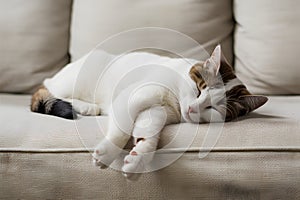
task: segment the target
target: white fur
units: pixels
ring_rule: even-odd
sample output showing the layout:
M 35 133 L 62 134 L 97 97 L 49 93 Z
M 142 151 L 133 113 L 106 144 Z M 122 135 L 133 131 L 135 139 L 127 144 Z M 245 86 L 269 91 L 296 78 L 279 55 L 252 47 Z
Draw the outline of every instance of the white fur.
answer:
M 158 141 L 160 132 L 165 125 L 182 121 L 196 123 L 214 121 L 220 121 L 224 118 L 214 109 L 207 109 L 214 101 L 218 101 L 224 97 L 224 90 L 204 90 L 198 99 L 197 97 L 198 91 L 196 85 L 189 76 L 189 71 L 193 65 L 201 61 L 190 59 L 181 59 L 164 57 L 147 53 L 131 53 L 123 55 L 115 56 L 102 51 L 95 51 L 75 62 L 68 65 L 52 78 L 45 80 L 44 84 L 53 95 L 60 98 L 73 100 L 72 104 L 75 110 L 81 114 L 89 115 L 107 114 L 110 116 L 107 137 L 97 146 L 93 155 L 95 164 L 102 167 L 110 165 L 118 155 L 126 144 L 132 135 L 137 138 L 143 138 L 145 139 L 137 143 L 133 150 L 139 155 L 129 155 L 125 158 L 126 162 L 122 170 L 127 173 L 132 173 L 140 167 L 144 167 L 152 160 L 153 154 L 149 153 L 155 151 Z M 220 62 L 218 58 L 212 57 L 208 60 L 219 66 Z M 192 113 L 188 112 L 189 107 L 193 107 L 198 112 Z M 220 49 L 217 47 L 214 55 L 220 55 Z

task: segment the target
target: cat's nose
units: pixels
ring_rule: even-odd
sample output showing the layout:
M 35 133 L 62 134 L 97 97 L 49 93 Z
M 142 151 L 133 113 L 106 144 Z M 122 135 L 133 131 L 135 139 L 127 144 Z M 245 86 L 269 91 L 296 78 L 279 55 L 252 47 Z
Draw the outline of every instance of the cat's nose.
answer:
M 196 111 L 190 106 L 189 105 L 188 112 L 189 113 L 196 113 Z

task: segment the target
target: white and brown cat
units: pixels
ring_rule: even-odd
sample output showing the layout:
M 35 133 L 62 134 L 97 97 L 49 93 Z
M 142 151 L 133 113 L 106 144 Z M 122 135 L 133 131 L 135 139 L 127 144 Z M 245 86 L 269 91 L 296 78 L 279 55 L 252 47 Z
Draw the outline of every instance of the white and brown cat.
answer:
M 236 76 L 231 66 L 223 59 L 220 46 L 217 46 L 210 57 L 205 61 L 183 58 L 172 58 L 141 52 L 134 52 L 118 56 L 99 51 L 92 55 L 88 55 L 75 62 L 68 65 L 50 79 L 46 79 L 43 86 L 32 96 L 31 111 L 72 119 L 76 117 L 76 113 L 84 115 L 109 115 L 108 131 L 105 137 L 94 150 L 93 159 L 95 165 L 102 167 L 109 166 L 120 153 L 131 137 L 135 137 L 135 146 L 125 158 L 122 170 L 127 178 L 140 167 L 142 162 L 144 166 L 151 162 L 153 156 L 152 152 L 156 150 L 161 131 L 166 125 L 183 122 L 194 123 L 220 122 L 233 120 L 254 110 L 266 103 L 267 98 L 263 96 L 251 95 L 244 85 Z M 148 123 L 146 128 L 142 129 L 138 125 Z M 144 159 L 143 155 L 148 155 Z

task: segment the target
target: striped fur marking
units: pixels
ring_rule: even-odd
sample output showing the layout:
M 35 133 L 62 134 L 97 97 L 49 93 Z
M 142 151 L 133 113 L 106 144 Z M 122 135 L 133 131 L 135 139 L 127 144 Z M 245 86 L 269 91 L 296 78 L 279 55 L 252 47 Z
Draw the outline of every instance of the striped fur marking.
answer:
M 267 97 L 257 95 L 253 95 L 249 92 L 244 84 L 238 79 L 234 73 L 233 69 L 228 63 L 224 57 L 222 57 L 220 66 L 219 71 L 219 75 L 221 78 L 224 85 L 224 89 L 225 93 L 224 96 L 227 101 L 221 101 L 216 108 L 222 115 L 226 115 L 225 118 L 226 121 L 230 121 L 235 119 L 241 116 L 243 116 L 254 110 L 258 108 L 267 102 Z M 202 90 L 204 90 L 207 86 L 207 82 L 210 81 L 210 77 L 211 75 L 203 65 L 203 63 L 199 63 L 191 67 L 189 74 L 191 79 L 195 82 L 200 95 Z
M 61 117 L 67 119 L 76 119 L 77 117 L 76 113 L 73 109 L 71 104 L 60 99 L 54 97 L 48 90 L 48 89 L 43 86 L 42 85 L 33 95 L 31 101 L 31 111 L 34 112 L 51 115 Z

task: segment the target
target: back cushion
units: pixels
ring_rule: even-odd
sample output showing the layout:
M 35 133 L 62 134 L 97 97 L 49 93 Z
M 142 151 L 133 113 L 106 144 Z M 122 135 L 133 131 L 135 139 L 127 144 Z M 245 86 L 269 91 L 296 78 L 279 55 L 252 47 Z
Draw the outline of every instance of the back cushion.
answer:
M 51 76 L 55 73 L 68 62 L 69 29 L 71 5 L 71 0 L 55 1 L 51 0 L 1 0 L 0 13 L 0 92 L 30 93 L 47 77 Z
M 150 0 L 141 0 L 137 1 L 127 0 L 74 0 L 71 33 L 71 45 L 70 49 L 72 60 L 76 60 L 96 46 L 96 45 L 117 33 L 131 29 L 145 27 L 160 27 L 172 29 L 183 33 L 191 37 L 205 47 L 209 54 L 218 43 L 223 44 L 223 49 L 229 61 L 232 61 L 232 36 L 233 28 L 232 5 L 231 0 Z M 175 45 L 180 46 L 184 49 L 184 44 L 177 41 L 172 41 Z M 153 40 L 153 45 L 166 41 L 162 41 Z M 121 43 L 117 46 L 124 48 L 126 41 Z M 130 42 L 137 42 L 135 39 Z
M 255 93 L 272 94 L 300 94 L 300 65 L 299 61 L 300 51 L 299 49 L 300 45 L 300 1 L 292 0 L 252 0 L 250 1 L 234 0 L 234 11 L 237 24 L 235 35 L 235 65 L 237 74 L 241 79 L 248 86 L 249 90 Z

